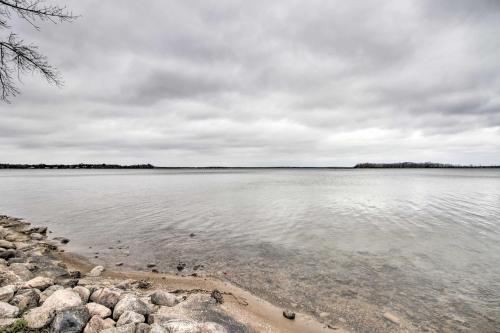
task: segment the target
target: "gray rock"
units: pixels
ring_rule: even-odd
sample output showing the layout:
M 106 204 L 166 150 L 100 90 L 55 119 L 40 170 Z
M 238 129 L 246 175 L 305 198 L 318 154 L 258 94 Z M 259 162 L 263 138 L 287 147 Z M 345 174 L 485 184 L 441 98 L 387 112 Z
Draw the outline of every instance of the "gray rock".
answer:
M 41 307 L 37 307 L 30 310 L 23 315 L 23 319 L 27 322 L 27 327 L 31 329 L 40 329 L 46 326 L 51 322 L 55 315 L 55 310 L 46 310 Z
M 103 305 L 96 303 L 91 302 L 93 303 L 87 303 L 86 306 L 92 316 L 98 316 L 102 318 L 106 318 L 110 316 L 111 316 L 112 312 L 111 310 Z
M 142 315 L 147 315 L 150 313 L 150 309 L 147 304 L 134 295 L 127 295 L 118 302 L 114 308 L 113 315 L 113 319 L 117 320 L 124 312 L 128 311 L 132 311 L 138 313 Z
M 132 323 L 136 324 L 145 322 L 145 318 L 144 315 L 131 311 L 126 311 L 121 315 L 116 324 L 116 326 L 121 326 Z
M 199 329 L 200 329 L 201 333 L 229 333 L 227 329 L 221 325 L 217 323 L 211 322 L 206 322 L 198 325 Z
M 135 333 L 150 333 L 151 329 L 150 325 L 144 323 L 140 323 L 136 325 L 136 329 Z
M 38 276 L 26 282 L 23 287 L 26 288 L 34 288 L 38 289 L 42 291 L 51 286 L 54 284 L 54 280 L 50 278 Z
M 103 266 L 95 266 L 87 275 L 87 276 L 92 277 L 99 277 L 102 273 L 105 270 Z
M 135 333 L 135 324 L 129 324 L 118 327 L 115 327 L 103 330 L 101 333 Z
M 10 304 L 17 306 L 21 312 L 23 312 L 29 309 L 34 308 L 38 306 L 41 292 L 37 289 L 27 289 L 23 290 L 20 290 L 11 301 Z
M 176 296 L 173 294 L 165 291 L 159 290 L 157 290 L 150 295 L 152 303 L 158 305 L 167 306 L 172 307 L 179 303 Z
M 0 302 L 0 318 L 12 318 L 17 317 L 20 311 L 18 307 L 14 306 L 11 305 L 5 302 Z
M 87 324 L 83 332 L 84 333 L 98 333 L 106 329 L 114 327 L 115 325 L 114 321 L 109 322 L 108 320 L 105 320 L 98 316 L 93 316 Z
M 8 302 L 13 298 L 15 293 L 17 289 L 15 285 L 8 285 L 1 288 L 0 289 L 0 301 L 4 302 Z
M 57 311 L 54 319 L 51 325 L 51 333 L 79 333 L 83 330 L 90 318 L 90 314 L 85 306 L 78 306 L 76 307 L 66 308 L 66 309 Z
M 95 292 L 91 294 L 90 299 L 91 301 L 105 306 L 111 309 L 113 309 L 118 302 L 123 291 L 119 289 L 103 288 L 96 290 Z
M 79 295 L 82 300 L 83 303 L 87 303 L 89 299 L 90 295 L 90 290 L 84 287 L 80 286 L 77 286 L 73 288 L 73 292 L 74 291 Z
M 33 278 L 33 273 L 29 270 L 30 264 L 22 263 L 11 263 L 9 267 L 11 271 L 24 280 L 29 280 Z
M 0 240 L 0 248 L 7 249 L 16 249 L 16 245 L 14 243 L 4 240 Z

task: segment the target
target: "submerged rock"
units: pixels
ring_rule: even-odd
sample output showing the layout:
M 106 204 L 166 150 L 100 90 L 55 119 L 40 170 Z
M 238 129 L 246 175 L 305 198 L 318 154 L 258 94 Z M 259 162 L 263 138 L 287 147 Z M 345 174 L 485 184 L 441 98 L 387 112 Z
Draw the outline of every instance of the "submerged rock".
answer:
M 396 316 L 393 314 L 389 312 L 385 312 L 383 315 L 384 318 L 389 321 L 393 323 L 394 324 L 399 325 L 400 323 L 400 319 Z

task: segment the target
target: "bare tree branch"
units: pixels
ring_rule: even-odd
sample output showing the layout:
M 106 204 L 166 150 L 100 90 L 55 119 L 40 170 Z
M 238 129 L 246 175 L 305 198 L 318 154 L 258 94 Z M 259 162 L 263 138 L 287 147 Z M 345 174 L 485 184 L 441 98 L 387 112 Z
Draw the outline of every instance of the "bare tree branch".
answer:
M 15 97 L 20 92 L 15 83 L 16 76 L 18 81 L 21 81 L 21 74 L 32 72 L 38 72 L 50 83 L 58 86 L 62 85 L 62 81 L 58 72 L 54 67 L 49 64 L 46 57 L 39 52 L 36 45 L 26 43 L 17 37 L 14 33 L 10 32 L 6 40 L 0 40 L 0 87 L 2 90 L 0 96 L 0 101 L 9 102 L 11 97 Z M 55 23 L 75 20 L 77 17 L 66 11 L 65 7 L 46 5 L 44 0 L 0 0 L 0 29 L 10 29 L 8 22 L 11 18 L 11 14 L 17 14 L 17 16 L 31 24 L 35 29 L 39 30 L 39 26 L 35 23 L 38 21 L 47 21 Z

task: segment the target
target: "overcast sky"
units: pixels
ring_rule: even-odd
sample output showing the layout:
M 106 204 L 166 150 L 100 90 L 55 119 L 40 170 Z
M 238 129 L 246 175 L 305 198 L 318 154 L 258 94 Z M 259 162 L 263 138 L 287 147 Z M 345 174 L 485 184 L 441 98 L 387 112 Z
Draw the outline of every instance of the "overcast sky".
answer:
M 0 104 L 0 162 L 49 163 L 103 162 L 110 163 L 151 163 L 164 166 L 263 166 L 270 165 L 319 166 L 330 165 L 347 166 L 366 161 L 430 161 L 483 164 L 500 164 L 500 0 L 476 0 L 282 1 L 258 1 L 202 0 L 196 1 L 69 0 L 59 1 L 81 17 L 77 21 L 59 25 L 43 24 L 39 33 L 30 26 L 15 21 L 16 32 L 27 41 L 36 43 L 63 75 L 65 84 L 61 89 L 48 85 L 38 76 L 23 76 L 22 94 L 7 104 Z

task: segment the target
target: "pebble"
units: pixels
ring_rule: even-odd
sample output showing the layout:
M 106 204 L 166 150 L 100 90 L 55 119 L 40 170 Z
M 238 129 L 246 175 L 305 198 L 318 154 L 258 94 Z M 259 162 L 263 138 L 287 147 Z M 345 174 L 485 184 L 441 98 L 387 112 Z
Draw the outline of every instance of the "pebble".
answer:
M 283 312 L 283 316 L 288 319 L 293 320 L 294 320 L 296 315 L 294 314 L 296 313 L 290 310 L 284 310 Z
M 389 312 L 385 312 L 383 315 L 384 318 L 389 321 L 393 323 L 394 324 L 399 325 L 400 323 L 400 319 L 396 316 L 393 314 Z

